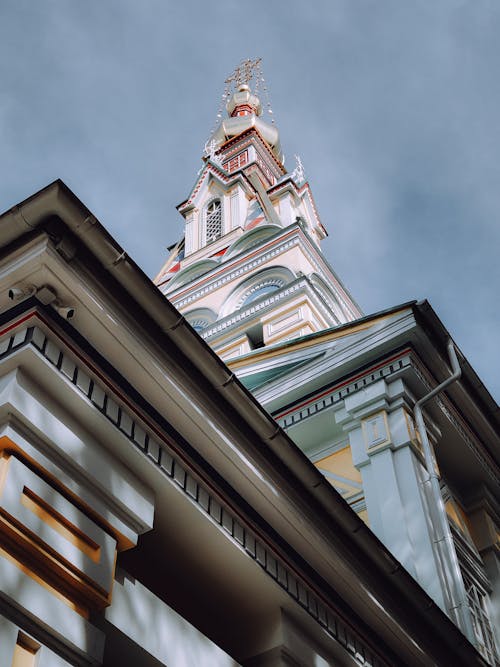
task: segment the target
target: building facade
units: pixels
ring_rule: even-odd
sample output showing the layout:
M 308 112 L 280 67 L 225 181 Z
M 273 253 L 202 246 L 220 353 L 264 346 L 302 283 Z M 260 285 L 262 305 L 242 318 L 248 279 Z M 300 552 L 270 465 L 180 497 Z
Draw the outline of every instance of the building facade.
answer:
M 188 199 L 178 207 L 185 220 L 185 233 L 155 280 L 159 287 L 224 361 L 393 554 L 493 665 L 499 661 L 493 629 L 500 628 L 498 427 L 498 409 L 428 303 L 408 303 L 365 318 L 319 249 L 326 232 L 321 222 L 299 158 L 293 172 L 286 172 L 277 129 L 262 119 L 262 104 L 241 76 L 227 96 L 227 118 L 222 121 L 207 143 L 202 167 Z
M 496 664 L 493 615 L 498 607 L 498 409 L 427 303 L 410 303 L 365 317 L 324 258 L 318 245 L 325 235 L 300 163 L 291 175 L 285 171 L 276 127 L 262 119 L 259 100 L 246 83 L 238 80 L 228 99 L 228 117 L 210 138 L 195 189 L 179 208 L 186 228 L 154 285 L 69 188 L 59 180 L 0 215 L 0 664 L 9 667 L 57 667 L 97 665 L 108 667 L 296 667 Z

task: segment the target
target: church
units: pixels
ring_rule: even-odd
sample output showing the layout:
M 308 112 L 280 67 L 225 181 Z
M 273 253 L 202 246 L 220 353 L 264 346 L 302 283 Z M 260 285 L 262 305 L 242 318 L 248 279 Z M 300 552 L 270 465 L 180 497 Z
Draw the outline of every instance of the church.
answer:
M 262 104 L 263 80 L 259 60 L 243 62 L 227 80 L 219 122 L 208 140 L 193 188 L 178 208 L 184 228 L 153 283 L 80 200 L 59 180 L 0 215 L 0 664 L 9 667 L 59 667 L 91 665 L 134 667 L 283 667 L 499 665 L 500 589 L 500 410 L 428 302 L 407 302 L 365 316 L 322 253 L 321 242 L 327 236 L 300 160 L 287 172 L 277 128 Z

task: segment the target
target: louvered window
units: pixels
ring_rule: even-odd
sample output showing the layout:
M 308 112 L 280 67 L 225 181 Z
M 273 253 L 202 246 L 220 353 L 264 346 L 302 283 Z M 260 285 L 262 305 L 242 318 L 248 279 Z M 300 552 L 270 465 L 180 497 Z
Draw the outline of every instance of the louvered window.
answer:
M 500 667 L 500 659 L 497 649 L 489 611 L 491 586 L 487 577 L 481 557 L 474 544 L 469 532 L 465 513 L 454 499 L 446 485 L 443 484 L 441 489 L 447 512 L 452 536 L 464 585 L 471 617 L 477 648 L 491 666 Z
M 208 206 L 206 210 L 206 244 L 212 243 L 221 237 L 222 233 L 222 206 L 220 200 L 213 200 Z
M 494 637 L 488 610 L 488 605 L 486 592 L 477 583 L 472 576 L 462 568 L 462 573 L 466 591 L 468 604 L 471 613 L 473 626 L 479 651 L 491 665 L 496 666 L 500 664 L 499 656 L 496 650 Z

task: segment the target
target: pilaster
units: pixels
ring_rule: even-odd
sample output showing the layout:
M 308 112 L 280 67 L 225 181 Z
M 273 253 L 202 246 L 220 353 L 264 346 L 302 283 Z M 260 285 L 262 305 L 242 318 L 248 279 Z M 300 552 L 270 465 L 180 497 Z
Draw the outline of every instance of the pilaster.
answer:
M 230 225 L 231 229 L 237 227 L 239 223 L 239 204 L 238 189 L 234 188 L 231 192 L 230 197 Z
M 424 470 L 418 456 L 418 445 L 411 415 L 408 408 L 408 394 L 402 379 L 388 383 L 383 379 L 345 398 L 344 409 L 336 413 L 336 419 L 348 434 L 354 464 L 361 473 L 370 527 L 392 553 L 435 601 L 445 610 L 445 603 L 432 538 L 432 527 L 428 518 L 427 502 L 422 487 Z
M 190 255 L 198 249 L 199 242 L 198 241 L 199 234 L 198 234 L 196 222 L 197 217 L 196 210 L 192 209 L 186 216 L 185 221 L 185 252 L 186 256 Z

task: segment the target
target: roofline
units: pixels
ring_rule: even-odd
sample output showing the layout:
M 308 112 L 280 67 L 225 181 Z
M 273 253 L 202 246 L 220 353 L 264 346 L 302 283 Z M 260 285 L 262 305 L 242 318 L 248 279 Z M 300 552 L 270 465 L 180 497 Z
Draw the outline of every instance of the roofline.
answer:
M 216 152 L 219 153 L 223 150 L 229 147 L 232 143 L 236 143 L 237 141 L 242 139 L 245 135 L 249 135 L 253 133 L 257 134 L 258 137 L 269 154 L 271 158 L 276 164 L 282 173 L 282 176 L 286 174 L 287 170 L 274 153 L 272 149 L 261 133 L 255 125 L 252 125 L 238 134 L 231 137 L 221 144 L 221 145 Z
M 353 549 L 357 556 L 353 561 L 358 577 L 379 595 L 381 588 L 380 574 L 384 575 L 384 601 L 403 631 L 421 647 L 433 643 L 439 656 L 444 652 L 467 665 L 486 664 L 465 637 L 349 506 L 221 360 L 196 333 L 187 322 L 88 209 L 59 178 L 0 216 L 0 248 L 6 247 L 32 231 L 41 230 L 54 237 L 49 223 L 56 217 L 63 223 L 63 231 L 55 239 L 60 244 L 74 236 L 159 328 L 169 343 L 173 343 L 190 362 L 194 371 L 211 384 L 216 391 L 206 398 L 220 409 L 220 398 L 231 407 L 263 444 L 260 452 L 264 457 L 268 448 L 301 485 L 296 489 L 304 501 L 304 509 L 310 507 L 311 499 L 322 511 L 309 513 L 311 522 L 318 525 L 318 531 L 337 554 Z M 417 624 L 409 621 L 416 613 L 422 622 Z M 324 516 L 330 521 L 325 524 Z M 433 636 L 439 645 L 432 641 Z
M 254 358 L 266 356 L 266 351 L 275 352 L 281 348 L 284 350 L 302 343 L 313 342 L 317 339 L 319 341 L 333 333 L 341 333 L 344 331 L 348 332 L 351 328 L 368 323 L 373 320 L 398 312 L 403 309 L 413 307 L 417 302 L 414 300 L 393 307 L 376 312 L 337 326 L 331 327 L 297 337 L 290 340 L 282 341 L 273 344 L 250 352 L 237 358 L 228 360 L 229 362 L 250 360 Z
M 233 172 L 229 173 L 220 165 L 214 162 L 208 157 L 201 157 L 204 162 L 199 176 L 196 180 L 188 196 L 175 207 L 182 215 L 181 210 L 188 205 L 198 184 L 204 177 L 204 172 L 207 167 L 212 166 L 228 181 L 237 180 L 233 177 L 239 172 L 243 171 L 243 167 Z M 239 134 L 228 139 L 217 149 L 216 153 L 220 153 L 224 149 L 230 146 L 232 142 L 235 142 L 242 139 L 245 135 L 255 133 L 270 156 L 282 172 L 282 177 L 287 174 L 286 168 L 279 161 L 257 128 L 253 126 L 243 131 Z
M 346 332 L 350 329 L 388 315 L 394 314 L 406 308 L 411 308 L 422 327 L 438 342 L 438 346 L 443 355 L 447 360 L 446 345 L 448 339 L 452 339 L 459 354 L 462 370 L 462 374 L 467 381 L 469 390 L 479 398 L 485 410 L 495 423 L 500 427 L 500 407 L 497 403 L 463 353 L 462 353 L 443 323 L 432 307 L 428 300 L 423 300 L 411 300 L 364 316 L 346 323 L 301 336 L 291 340 L 277 343 L 265 349 L 274 352 L 280 348 L 285 349 L 292 346 L 322 338 L 332 333 Z M 252 358 L 252 356 L 265 355 L 265 350 L 260 349 L 238 357 L 238 361 Z

